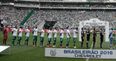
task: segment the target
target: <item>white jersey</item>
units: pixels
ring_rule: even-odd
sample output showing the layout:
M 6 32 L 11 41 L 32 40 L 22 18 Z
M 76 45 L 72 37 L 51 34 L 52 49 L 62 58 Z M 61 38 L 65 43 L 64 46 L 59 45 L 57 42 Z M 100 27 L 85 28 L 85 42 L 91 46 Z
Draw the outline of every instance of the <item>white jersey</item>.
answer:
M 29 37 L 30 35 L 30 30 L 28 29 L 25 30 L 26 33 L 26 37 Z
M 12 33 L 13 36 L 17 36 L 18 29 L 14 28 L 12 28 L 13 35 Z
M 54 36 L 56 39 L 57 35 L 57 30 L 53 30 Z
M 64 31 L 62 30 L 60 30 L 60 38 L 63 38 L 64 36 Z
M 42 28 L 41 33 L 41 35 L 39 36 L 44 37 L 45 32 Z
M 70 36 L 70 30 L 67 29 L 66 32 L 66 37 L 69 38 Z
M 23 29 L 21 29 L 20 27 L 18 36 L 21 37 L 22 37 Z
M 75 28 L 73 31 L 73 37 L 76 38 L 77 36 L 77 30 Z
M 33 36 L 37 36 L 38 34 L 38 29 L 34 28 L 33 31 Z
M 48 38 L 52 38 L 52 31 L 50 30 L 48 30 Z

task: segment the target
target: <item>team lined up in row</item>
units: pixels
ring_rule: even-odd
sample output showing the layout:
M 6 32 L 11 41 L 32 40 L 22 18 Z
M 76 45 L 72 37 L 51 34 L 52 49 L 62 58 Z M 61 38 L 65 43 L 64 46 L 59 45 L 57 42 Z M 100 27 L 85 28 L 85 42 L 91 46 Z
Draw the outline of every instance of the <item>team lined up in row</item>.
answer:
M 64 29 L 62 29 L 58 30 L 57 28 L 51 29 L 50 27 L 50 29 L 46 31 L 43 29 L 40 31 L 39 31 L 36 26 L 35 29 L 34 27 L 32 31 L 33 37 L 33 45 L 36 46 L 37 44 L 37 40 L 38 32 L 40 32 L 40 46 L 43 47 L 44 40 L 45 34 L 47 31 L 48 43 L 47 44 L 50 48 L 52 40 L 53 37 L 53 47 L 55 47 L 57 38 L 58 36 L 58 32 L 60 36 L 60 47 L 62 47 L 63 40 L 65 33 L 66 35 L 67 40 L 66 43 L 66 47 L 68 48 L 71 35 L 71 33 L 69 29 L 65 29 L 67 30 L 65 32 Z M 18 30 L 17 27 L 14 27 L 12 30 L 13 39 L 12 44 L 15 45 L 15 41 L 18 34 L 18 40 L 17 44 L 20 45 L 21 40 L 22 36 L 22 33 L 25 32 L 26 39 L 25 40 L 25 44 L 28 45 L 29 38 L 30 36 L 30 32 L 31 32 L 29 28 L 26 28 L 24 31 L 21 26 Z M 73 29 L 73 34 L 72 35 L 74 39 L 73 38 L 74 44 L 75 49 L 76 47 L 76 45 L 75 45 L 77 38 L 77 29 L 75 29 L 77 28 Z
M 38 31 L 39 32 L 40 32 L 40 46 L 43 47 L 44 40 L 45 34 L 46 32 L 47 34 L 48 39 L 46 40 L 48 40 L 47 45 L 48 46 L 49 46 L 50 48 L 51 44 L 53 38 L 53 47 L 57 46 L 56 45 L 57 37 L 60 36 L 60 47 L 62 47 L 64 37 L 66 34 L 66 48 L 70 47 L 69 46 L 71 35 L 73 39 L 73 44 L 74 48 L 76 48 L 77 34 L 78 36 L 77 32 L 78 34 L 78 29 L 76 28 L 74 28 L 70 30 L 69 31 L 68 26 L 66 29 L 60 28 L 62 29 L 53 28 L 55 29 L 50 28 L 50 29 L 46 31 L 43 29 L 40 31 L 37 29 L 37 27 L 35 27 L 35 29 L 34 27 L 32 31 L 33 37 L 33 45 L 36 46 L 37 46 Z M 12 30 L 12 34 L 13 38 L 12 41 L 12 45 L 15 45 L 15 42 L 18 35 L 18 37 L 17 44 L 20 45 L 22 39 L 22 35 L 24 31 L 25 32 L 26 40 L 25 38 L 25 43 L 27 46 L 29 41 L 31 30 L 28 28 L 27 28 L 24 30 L 21 26 L 18 30 L 17 27 L 13 27 Z M 90 34 L 91 34 L 90 29 L 86 29 L 86 31 L 82 30 L 84 29 L 82 27 L 81 36 L 82 42 L 81 43 L 81 47 L 83 47 L 83 44 L 85 40 L 84 41 L 85 37 L 84 39 L 85 35 L 86 35 L 86 47 L 89 48 Z M 103 41 L 104 37 L 104 32 L 102 29 L 100 32 L 100 48 L 102 48 Z M 96 39 L 96 34 L 97 36 L 96 32 L 97 33 L 95 30 L 95 27 L 92 33 L 93 35 L 92 34 L 93 38 L 93 49 L 95 47 Z M 3 44 L 6 44 L 5 40 L 3 40 Z M 5 34 L 5 32 L 3 33 Z M 5 37 L 7 36 L 3 36 Z

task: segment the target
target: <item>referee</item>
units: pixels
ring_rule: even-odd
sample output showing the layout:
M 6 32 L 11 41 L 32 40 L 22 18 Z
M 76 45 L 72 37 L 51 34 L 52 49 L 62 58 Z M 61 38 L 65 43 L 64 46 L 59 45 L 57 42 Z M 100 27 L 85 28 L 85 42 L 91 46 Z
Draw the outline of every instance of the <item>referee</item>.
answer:
M 100 33 L 100 48 L 102 48 L 102 46 L 104 38 L 104 32 L 101 28 Z
M 86 47 L 89 48 L 89 44 L 90 36 L 90 29 L 88 28 L 86 32 L 86 39 L 87 39 L 86 43 Z
M 94 27 L 93 32 L 93 48 L 95 48 L 96 38 L 97 34 L 96 36 L 96 31 Z
M 83 48 L 84 36 L 84 31 L 82 27 L 81 36 L 81 41 L 82 39 L 81 44 L 81 48 Z

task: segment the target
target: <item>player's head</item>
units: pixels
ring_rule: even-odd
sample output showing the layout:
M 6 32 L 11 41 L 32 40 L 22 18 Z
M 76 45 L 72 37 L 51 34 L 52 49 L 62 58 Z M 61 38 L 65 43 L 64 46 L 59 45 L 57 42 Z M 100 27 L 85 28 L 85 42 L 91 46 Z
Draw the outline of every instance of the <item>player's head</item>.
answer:
M 113 28 L 110 29 L 113 30 Z
M 92 29 L 95 31 L 95 28 Z
M 57 29 L 57 27 L 53 28 L 56 29 Z
M 14 26 L 14 28 L 17 28 L 17 26 Z
M 77 28 L 74 29 L 78 30 L 78 26 Z
M 28 25 L 28 30 L 30 28 Z
M 37 29 L 37 26 L 35 26 L 33 27 Z
M 65 28 L 68 29 L 70 27 L 68 26 Z
M 103 31 L 102 27 L 100 30 L 101 31 Z
M 83 28 L 80 29 L 83 31 Z
M 20 28 L 23 28 L 21 25 Z
M 52 30 L 52 27 L 50 27 L 49 30 Z
M 7 27 L 8 27 L 8 25 L 4 26 Z

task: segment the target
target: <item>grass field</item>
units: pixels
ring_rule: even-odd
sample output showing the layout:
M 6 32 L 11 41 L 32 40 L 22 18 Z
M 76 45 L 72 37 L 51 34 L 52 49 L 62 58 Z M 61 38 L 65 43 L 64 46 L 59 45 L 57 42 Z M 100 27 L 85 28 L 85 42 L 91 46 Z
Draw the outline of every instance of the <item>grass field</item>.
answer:
M 37 47 L 33 47 L 32 44 L 32 36 L 30 36 L 29 45 L 30 46 L 25 46 L 24 44 L 25 36 L 23 36 L 23 38 L 21 42 L 22 45 L 20 46 L 11 46 L 9 50 L 9 53 L 7 54 L 0 54 L 0 61 L 116 61 L 116 60 L 110 59 L 109 60 L 103 59 L 86 59 L 72 58 L 59 58 L 45 57 L 44 54 L 44 48 L 40 48 L 39 45 L 39 35 L 38 38 L 38 46 Z M 104 42 L 103 44 L 103 48 L 105 49 L 109 49 L 109 43 L 108 42 Z M 12 40 L 12 37 L 10 32 L 9 36 L 9 40 L 8 38 L 7 44 L 10 45 Z M 100 44 L 99 40 L 99 36 L 97 36 L 97 37 L 96 49 L 100 49 L 99 46 L 99 42 Z M 3 37 L 2 32 L 0 32 L 0 44 L 2 44 L 2 41 Z M 80 43 L 78 40 L 76 43 L 77 49 L 80 49 Z M 71 38 L 70 44 L 70 48 L 73 48 L 73 42 Z M 57 47 L 59 47 L 59 36 L 57 39 Z M 48 43 L 47 42 L 47 39 L 45 36 L 44 44 Z M 92 42 L 92 38 L 91 38 L 89 46 L 90 45 L 91 47 Z M 86 42 L 85 44 L 86 40 L 84 43 L 84 48 L 82 49 L 86 48 Z M 65 47 L 65 38 L 63 44 Z

